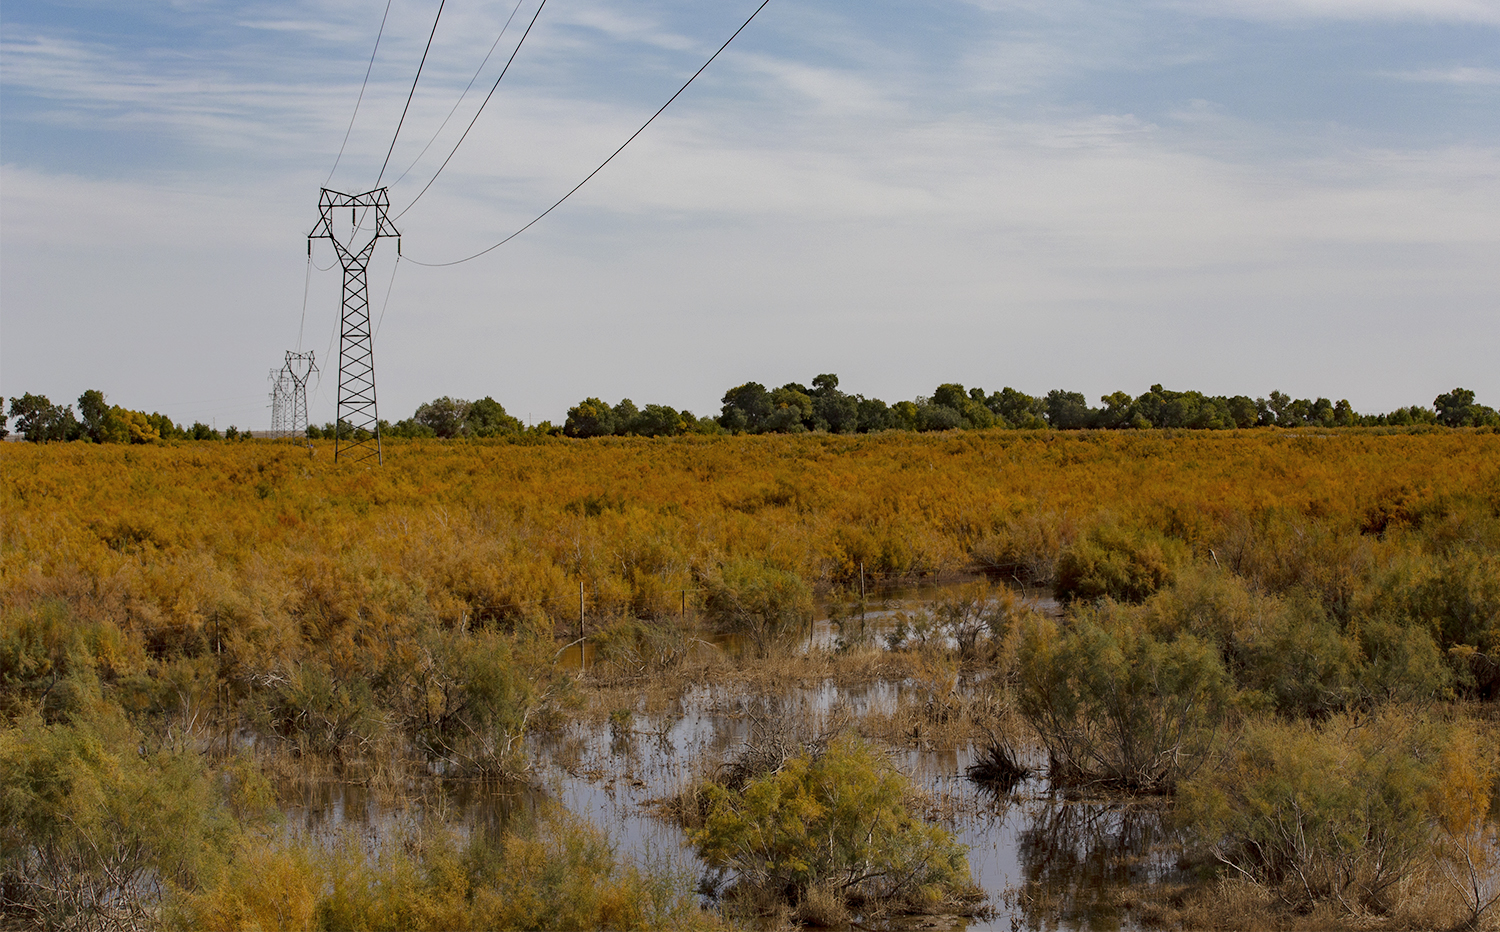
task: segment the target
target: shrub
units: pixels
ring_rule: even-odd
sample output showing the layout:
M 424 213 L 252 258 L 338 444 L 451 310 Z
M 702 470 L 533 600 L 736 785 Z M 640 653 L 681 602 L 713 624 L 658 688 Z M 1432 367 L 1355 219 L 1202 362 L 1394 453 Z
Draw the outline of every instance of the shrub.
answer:
M 369 680 L 361 675 L 341 675 L 328 664 L 315 659 L 285 665 L 265 675 L 249 714 L 262 729 L 281 738 L 295 754 L 323 754 L 347 757 L 366 745 L 375 737 L 381 724 Z
M 515 657 L 512 637 L 491 630 L 463 631 L 426 630 L 419 639 L 419 651 L 408 672 L 407 689 L 401 705 L 408 718 L 407 727 L 421 749 L 432 758 L 441 759 L 466 771 L 495 776 L 516 776 L 525 770 L 523 742 L 530 719 L 540 707 L 546 685 L 539 678 L 533 679 Z
M 1108 597 L 1118 601 L 1139 602 L 1169 583 L 1180 556 L 1180 546 L 1159 535 L 1144 531 L 1107 524 L 1097 526 L 1061 553 L 1056 570 L 1056 594 L 1062 600 L 1091 600 Z
M 1066 629 L 1047 619 L 1034 618 L 1023 628 L 1020 651 L 1020 711 L 1037 732 L 1049 753 L 1051 779 L 1057 784 L 1101 783 L 1130 791 L 1166 791 L 1201 766 L 1233 698 L 1232 684 L 1213 645 L 1187 633 L 1160 640 L 1130 618 L 1111 617 L 1107 611 L 1080 614 Z
M 809 622 L 812 614 L 812 596 L 808 585 L 796 574 L 757 561 L 742 559 L 729 562 L 705 581 L 705 607 L 710 617 L 727 631 L 745 636 L 753 642 L 760 653 L 765 654 L 772 643 Z
M 603 833 L 559 807 L 547 806 L 537 815 L 522 818 L 502 831 L 466 833 L 440 822 L 404 823 L 365 842 L 346 836 L 332 844 L 267 839 L 244 847 L 216 886 L 178 896 L 166 914 L 168 927 L 184 929 L 475 930 L 708 928 L 712 919 L 697 909 L 687 878 L 667 869 L 620 865 Z
M 1287 904 L 1306 909 L 1321 901 L 1335 901 L 1348 912 L 1389 909 L 1394 891 L 1432 858 L 1443 820 L 1453 812 L 1454 798 L 1475 796 L 1458 784 L 1476 772 L 1477 746 L 1456 726 L 1442 725 L 1393 709 L 1366 720 L 1339 714 L 1319 724 L 1267 720 L 1250 723 L 1234 750 L 1215 766 L 1183 784 L 1180 796 L 1181 816 L 1217 859 L 1242 876 L 1278 892 Z M 1454 819 L 1467 827 L 1474 818 Z
M 1302 591 L 1287 597 L 1254 592 L 1246 581 L 1220 569 L 1184 569 L 1173 586 L 1155 595 L 1138 609 L 1116 608 L 1119 614 L 1135 613 L 1158 638 L 1186 632 L 1212 641 L 1243 694 L 1239 699 L 1248 706 L 1273 709 L 1288 715 L 1312 715 L 1345 708 L 1362 698 L 1430 695 L 1444 680 L 1443 663 L 1429 650 L 1425 654 L 1421 639 L 1379 623 L 1365 625 L 1362 638 L 1344 632 L 1316 598 Z M 1425 660 L 1438 660 L 1434 667 L 1422 668 Z M 1363 663 L 1362 650 L 1370 656 L 1370 664 Z
M 13 726 L 0 731 L 0 895 L 5 911 L 28 914 L 45 928 L 135 928 L 149 916 L 151 905 L 166 888 L 192 885 L 225 847 L 231 828 L 214 801 L 211 785 L 196 755 L 144 751 L 141 735 L 114 708 L 104 706 L 49 724 L 34 712 L 21 716 Z
M 733 873 L 738 895 L 781 902 L 823 915 L 831 914 L 830 896 L 864 911 L 920 911 L 941 905 L 962 910 L 976 905 L 979 896 L 969 876 L 965 850 L 941 827 L 926 824 L 913 812 L 910 784 L 882 755 L 857 738 L 847 735 L 833 740 L 821 754 L 804 751 L 787 759 L 779 768 L 749 779 L 738 791 L 714 782 L 704 792 L 709 814 L 702 829 L 689 833 L 699 853 L 711 867 Z

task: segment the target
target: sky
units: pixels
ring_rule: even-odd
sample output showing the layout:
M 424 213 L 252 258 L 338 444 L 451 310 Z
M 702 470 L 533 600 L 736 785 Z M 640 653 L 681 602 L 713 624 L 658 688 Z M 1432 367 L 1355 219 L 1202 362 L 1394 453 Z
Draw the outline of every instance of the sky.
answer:
M 1423 403 L 1459 385 L 1500 406 L 1500 0 L 843 0 L 774 0 L 660 118 L 571 199 L 510 243 L 462 265 L 429 268 L 487 248 L 533 219 L 613 152 L 742 24 L 759 0 L 548 0 L 487 105 L 479 110 L 540 0 L 446 0 L 434 34 L 434 0 L 164 0 L 7 0 L 0 12 L 0 397 L 34 391 L 64 403 L 95 387 L 116 404 L 218 426 L 269 427 L 268 375 L 290 350 L 313 350 L 323 371 L 308 399 L 315 423 L 334 419 L 341 273 L 327 241 L 306 252 L 322 186 L 353 194 L 386 184 L 402 242 L 379 241 L 369 272 L 380 415 L 394 422 L 436 397 L 493 397 L 522 420 L 560 422 L 586 396 L 717 413 L 724 391 L 752 379 L 772 387 L 836 372 L 844 390 L 893 401 L 930 394 L 939 383 L 1136 395 L 1155 384 L 1220 394 L 1347 398 L 1361 413 Z

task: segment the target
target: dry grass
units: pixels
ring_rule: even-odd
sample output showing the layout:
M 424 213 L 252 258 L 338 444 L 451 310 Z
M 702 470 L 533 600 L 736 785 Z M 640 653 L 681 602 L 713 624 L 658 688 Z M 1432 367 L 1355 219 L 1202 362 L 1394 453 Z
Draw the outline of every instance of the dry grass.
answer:
M 1148 929 L 1224 930 L 1228 932 L 1297 932 L 1301 930 L 1325 930 L 1329 932 L 1357 932 L 1453 929 L 1500 930 L 1500 916 L 1486 915 L 1478 925 L 1466 926 L 1464 908 L 1438 877 L 1427 874 L 1408 881 L 1394 899 L 1394 906 L 1387 914 L 1350 914 L 1331 901 L 1320 902 L 1307 911 L 1289 908 L 1275 891 L 1240 878 L 1229 877 L 1203 884 L 1138 885 L 1119 890 L 1116 903 L 1129 911 L 1132 917 Z

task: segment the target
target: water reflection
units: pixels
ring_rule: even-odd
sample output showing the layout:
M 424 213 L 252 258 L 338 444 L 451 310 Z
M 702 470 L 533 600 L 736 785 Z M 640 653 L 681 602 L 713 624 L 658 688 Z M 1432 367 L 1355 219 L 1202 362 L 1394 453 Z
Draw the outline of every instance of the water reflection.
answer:
M 798 650 L 803 653 L 818 651 L 834 651 L 862 646 L 889 647 L 888 640 L 905 618 L 927 610 L 937 601 L 957 595 L 987 577 L 976 575 L 926 584 L 914 584 L 875 590 L 865 600 L 832 600 L 821 602 L 815 608 L 814 616 L 801 635 Z M 1004 588 L 1016 601 L 1017 607 L 1053 616 L 1061 614 L 1061 606 L 1049 590 L 1012 586 Z M 691 627 L 690 632 L 705 649 L 717 649 L 737 657 L 754 646 L 739 635 Z M 569 644 L 558 652 L 556 663 L 569 671 L 592 666 L 595 661 L 594 645 L 585 637 L 582 641 Z
M 333 781 L 307 784 L 287 810 L 292 828 L 317 835 L 357 825 L 372 845 L 393 835 L 404 821 L 432 814 L 466 830 L 500 834 L 518 812 L 531 811 L 548 796 L 607 831 L 620 857 L 701 877 L 704 871 L 682 829 L 657 815 L 656 803 L 735 754 L 751 738 L 757 722 L 780 717 L 803 718 L 816 730 L 844 715 L 859 716 L 891 703 L 904 687 L 900 683 L 878 682 L 847 689 L 829 683 L 779 696 L 754 698 L 711 687 L 695 688 L 664 714 L 620 716 L 605 723 L 575 723 L 561 733 L 534 738 L 529 751 L 537 766 L 537 788 L 500 787 L 491 783 L 441 780 L 401 798 L 385 797 L 364 786 Z M 1023 779 L 1012 792 L 997 792 L 965 776 L 977 757 L 974 747 L 906 750 L 896 754 L 895 763 L 927 792 L 931 803 L 928 815 L 943 822 L 970 850 L 969 861 L 976 881 L 989 893 L 995 914 L 967 925 L 968 930 L 1029 928 L 1096 930 L 1132 928 L 1128 914 L 1118 906 L 1122 886 L 1163 879 L 1174 869 L 1173 842 L 1160 801 L 1072 800 L 1050 793 L 1044 779 Z
M 730 760 L 765 721 L 794 721 L 813 733 L 896 708 L 901 696 L 921 687 L 889 679 L 846 688 L 829 682 L 768 697 L 751 697 L 732 687 L 696 686 L 658 715 L 623 710 L 604 722 L 574 722 L 559 732 L 532 737 L 527 751 L 536 768 L 536 788 L 523 791 L 478 783 L 434 781 L 439 790 L 413 791 L 419 811 L 435 813 L 470 830 L 500 832 L 518 812 L 548 796 L 607 831 L 620 857 L 697 876 L 705 873 L 682 829 L 658 816 L 660 802 Z M 967 925 L 968 930 L 1031 928 L 1078 930 L 1133 928 L 1129 914 L 1119 906 L 1122 886 L 1163 879 L 1173 870 L 1175 838 L 1166 826 L 1161 801 L 1069 800 L 1052 793 L 1043 779 L 1029 775 L 1004 792 L 973 781 L 965 775 L 979 757 L 976 747 L 932 747 L 898 752 L 895 763 L 928 794 L 930 818 L 941 820 L 967 846 L 974 878 L 989 893 L 994 915 Z M 369 826 L 371 838 L 411 808 L 412 799 L 383 799 L 363 787 L 331 782 L 309 785 L 289 813 L 306 832 L 325 831 L 349 822 Z M 834 649 L 857 631 L 876 642 L 894 627 L 899 613 L 916 609 L 942 591 L 928 588 L 886 593 L 880 604 L 866 603 L 862 619 L 846 605 L 826 607 L 804 637 L 803 650 Z M 585 642 L 562 653 L 559 663 L 589 663 L 591 647 Z M 956 682 L 957 692 L 971 695 L 979 684 L 972 680 Z M 1033 610 L 1056 611 L 1055 603 L 1033 598 Z M 717 649 L 735 650 L 732 640 L 719 638 Z
M 1021 920 L 1028 926 L 1059 924 L 1102 930 L 1122 928 L 1127 918 L 1119 904 L 1119 892 L 1129 885 L 1159 881 L 1172 870 L 1173 860 L 1166 855 L 1167 843 L 1173 840 L 1165 825 L 1163 801 L 1072 801 L 1051 796 L 1032 811 L 1017 840 L 1024 885 L 1013 899 Z

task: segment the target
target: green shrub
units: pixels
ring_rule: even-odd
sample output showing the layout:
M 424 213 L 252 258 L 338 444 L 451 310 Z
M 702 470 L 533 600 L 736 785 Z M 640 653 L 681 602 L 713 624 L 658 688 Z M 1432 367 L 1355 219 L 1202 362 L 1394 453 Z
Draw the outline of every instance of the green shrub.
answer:
M 1286 596 L 1254 592 L 1247 581 L 1219 569 L 1184 569 L 1173 586 L 1160 592 L 1138 609 L 1115 609 L 1121 613 L 1137 612 L 1143 623 L 1161 639 L 1187 633 L 1213 641 L 1248 706 L 1276 710 L 1287 715 L 1313 715 L 1344 709 L 1364 696 L 1381 697 L 1428 695 L 1442 688 L 1445 674 L 1440 658 L 1424 650 L 1420 639 L 1382 625 L 1365 626 L 1363 638 L 1346 633 L 1315 596 L 1300 590 Z M 1361 651 L 1369 653 L 1373 667 L 1366 663 Z M 1423 669 L 1424 659 L 1437 662 Z
M 470 632 L 432 628 L 419 635 L 417 654 L 407 671 L 400 706 L 407 719 L 407 730 L 420 749 L 433 759 L 440 759 L 465 771 L 501 777 L 519 775 L 525 767 L 523 743 L 530 720 L 541 705 L 545 684 L 533 680 L 517 656 L 514 637 L 487 629 Z
M 1020 654 L 1020 710 L 1048 748 L 1052 781 L 1058 784 L 1098 782 L 1133 791 L 1167 791 L 1202 764 L 1233 699 L 1233 685 L 1213 644 L 1186 633 L 1159 639 L 1128 615 L 1112 614 L 1108 605 L 1096 613 L 1081 613 L 1064 629 L 1048 619 L 1033 618 L 1022 631 Z
M 1180 816 L 1220 861 L 1242 876 L 1278 891 L 1289 904 L 1306 909 L 1321 901 L 1335 901 L 1350 912 L 1388 909 L 1396 889 L 1432 858 L 1443 814 L 1450 806 L 1444 787 L 1466 771 L 1452 760 L 1454 750 L 1476 753 L 1472 743 L 1456 740 L 1462 730 L 1389 709 L 1368 720 L 1337 714 L 1320 724 L 1267 720 L 1250 723 L 1230 754 L 1181 786 Z
M 1500 555 L 1460 552 L 1436 565 L 1436 571 L 1420 583 L 1410 595 L 1409 610 L 1413 616 L 1427 623 L 1443 648 L 1465 644 L 1491 655 L 1500 654 Z
M 699 853 L 710 866 L 733 874 L 736 894 L 827 914 L 829 894 L 866 911 L 919 911 L 942 905 L 957 909 L 972 908 L 980 897 L 969 876 L 965 850 L 941 827 L 926 824 L 914 813 L 909 783 L 884 757 L 856 737 L 847 736 L 834 739 L 821 754 L 802 751 L 775 769 L 748 780 L 739 791 L 714 782 L 703 792 L 708 812 L 703 828 L 689 834 Z
M 348 756 L 375 737 L 380 725 L 370 681 L 362 675 L 340 675 L 328 664 L 316 659 L 285 664 L 265 675 L 248 712 L 261 730 L 280 737 L 295 753 Z
M 1389 619 L 1377 618 L 1362 625 L 1359 632 L 1364 663 L 1357 676 L 1361 695 L 1376 701 L 1413 701 L 1450 698 L 1456 679 L 1429 631 L 1419 625 L 1403 625 Z
M 33 711 L 0 732 L 0 885 L 7 910 L 29 915 L 46 928 L 138 928 L 165 889 L 195 884 L 227 850 L 233 827 L 217 804 L 210 782 L 197 755 L 144 751 L 142 737 L 113 706 L 101 705 L 69 715 L 69 721 L 49 723 Z
M 746 637 L 763 655 L 771 644 L 808 623 L 812 615 L 812 594 L 806 583 L 796 574 L 759 561 L 740 559 L 728 562 L 705 580 L 705 607 L 710 617 L 724 630 Z
M 103 680 L 109 683 L 142 671 L 146 662 L 138 644 L 127 639 L 114 624 L 106 622 L 85 623 L 77 619 L 65 603 L 46 601 L 26 611 L 7 611 L 0 615 L 0 716 L 10 719 L 37 708 L 48 721 L 59 721 L 74 713 L 86 711 L 99 700 Z
M 1107 597 L 1118 601 L 1139 602 L 1170 583 L 1181 556 L 1181 545 L 1159 535 L 1139 529 L 1129 529 L 1113 524 L 1095 526 L 1088 533 L 1061 552 L 1056 569 L 1056 594 L 1062 600 L 1093 600 Z

